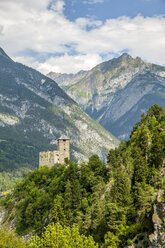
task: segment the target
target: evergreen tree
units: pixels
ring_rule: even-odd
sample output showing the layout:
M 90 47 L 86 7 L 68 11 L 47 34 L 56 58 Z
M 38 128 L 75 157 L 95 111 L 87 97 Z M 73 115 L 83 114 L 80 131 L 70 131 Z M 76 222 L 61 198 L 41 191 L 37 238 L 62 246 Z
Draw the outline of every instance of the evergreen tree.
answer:
M 63 200 L 61 199 L 55 199 L 53 208 L 51 214 L 51 221 L 55 223 L 57 223 L 57 222 L 61 224 L 62 226 L 66 225 L 66 218 L 62 205 L 61 201 Z
M 66 216 L 68 223 L 72 223 L 72 218 L 73 214 L 72 211 L 72 193 L 71 184 L 69 180 L 68 180 L 66 184 L 64 198 L 64 208 L 66 215 Z
M 80 207 L 81 201 L 81 187 L 78 179 L 74 180 L 76 181 L 72 181 L 72 186 L 71 184 L 72 192 L 72 209 L 75 210 L 80 208 L 81 206 Z
M 122 166 L 118 168 L 115 171 L 114 175 L 115 179 L 114 184 L 112 188 L 111 195 L 112 201 L 115 202 L 121 206 L 128 206 L 130 205 L 132 200 L 131 189 L 131 182 L 127 173 L 126 172 L 124 167 Z
M 155 165 L 156 169 L 157 168 L 161 167 L 163 163 L 163 159 L 165 158 L 165 150 L 164 148 L 165 144 L 163 143 L 165 140 L 163 142 L 161 135 L 158 131 L 159 130 L 154 130 L 152 138 L 152 142 L 150 154 L 150 162 L 151 166 Z
M 92 155 L 89 159 L 88 165 L 91 170 L 93 171 L 95 176 L 100 176 L 106 179 L 106 168 L 102 161 L 100 160 L 98 155 L 94 154 L 96 155 Z
M 134 160 L 134 171 L 133 180 L 133 184 L 137 184 L 135 183 L 138 182 L 145 183 L 147 181 L 149 174 L 149 170 L 147 162 L 145 157 L 144 157 L 142 152 L 140 148 L 139 147 L 135 147 L 137 148 L 134 148 L 133 156 Z

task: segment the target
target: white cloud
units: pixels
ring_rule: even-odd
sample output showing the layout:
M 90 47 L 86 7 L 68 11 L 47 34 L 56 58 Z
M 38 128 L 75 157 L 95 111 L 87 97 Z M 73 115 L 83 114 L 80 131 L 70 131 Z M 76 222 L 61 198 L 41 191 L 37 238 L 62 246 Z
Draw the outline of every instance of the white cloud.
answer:
M 95 54 L 80 55 L 70 56 L 68 54 L 62 55 L 64 56 L 51 57 L 48 59 L 43 63 L 42 63 L 35 61 L 33 57 L 26 58 L 22 57 L 15 57 L 14 59 L 19 62 L 27 65 L 32 67 L 45 74 L 50 73 L 48 72 L 53 71 L 63 73 L 75 73 L 83 69 L 84 70 L 88 70 L 95 66 L 95 65 L 100 63 L 102 62 L 102 58 L 99 55 Z
M 81 3 L 86 4 L 91 4 L 89 5 L 93 4 L 102 3 L 105 1 L 103 0 L 85 0 Z
M 51 5 L 51 9 L 60 14 L 62 14 L 64 10 L 65 4 L 65 2 L 60 0 L 58 0 L 54 2 L 51 2 L 50 7 Z
M 92 19 L 91 17 L 91 19 L 83 18 L 78 18 L 75 23 L 82 29 L 86 29 L 87 27 L 94 28 L 98 27 L 102 25 L 102 21 Z
M 164 60 L 165 56 L 165 16 L 159 16 L 149 17 L 137 16 L 134 18 L 126 17 L 122 17 L 114 19 L 108 19 L 104 24 L 99 20 L 94 20 L 90 18 L 79 18 L 74 22 L 68 20 L 64 14 L 65 2 L 60 0 L 55 1 L 45 0 L 6 0 L 0 2 L 0 46 L 5 49 L 9 55 L 29 65 L 33 66 L 41 71 L 46 72 L 54 69 L 63 72 L 75 71 L 82 69 L 88 69 L 96 64 L 101 62 L 101 56 L 113 53 L 120 54 L 122 50 L 128 50 L 132 56 L 139 56 L 147 61 L 161 64 L 165 64 Z M 37 61 L 31 54 L 24 56 L 18 58 L 18 54 L 25 54 L 28 49 L 38 53 L 51 55 L 51 58 L 42 63 Z M 64 54 L 61 56 L 56 57 L 51 54 Z
M 3 33 L 3 27 L 4 26 L 0 25 L 0 35 L 4 34 Z

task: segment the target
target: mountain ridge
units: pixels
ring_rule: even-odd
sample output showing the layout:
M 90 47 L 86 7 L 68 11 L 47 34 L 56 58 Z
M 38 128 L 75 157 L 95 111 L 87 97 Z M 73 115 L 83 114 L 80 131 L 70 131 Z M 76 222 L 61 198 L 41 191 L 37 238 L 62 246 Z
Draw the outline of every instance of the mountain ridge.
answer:
M 3 57 L 8 59 L 12 61 L 12 59 L 6 54 L 4 50 L 0 47 L 0 56 L 4 56 Z
M 165 67 L 154 64 L 144 62 L 140 57 L 132 58 L 129 54 L 125 53 L 117 58 L 101 63 L 93 68 L 80 80 L 66 88 L 61 83 L 60 87 L 64 89 L 88 114 L 116 136 L 121 139 L 128 139 L 133 126 L 139 119 L 140 114 L 147 111 L 150 106 L 156 103 L 164 107 L 165 105 L 164 101 L 165 97 Z M 134 116 L 134 117 L 128 114 L 134 106 L 133 112 L 137 112 Z M 129 126 L 123 123 L 128 123 L 128 119 L 133 119 Z M 145 99 L 145 105 L 141 105 L 140 100 Z M 149 95 L 152 95 L 155 100 L 149 100 Z M 122 124 L 119 120 L 123 119 Z M 117 114 L 119 118 L 115 118 Z M 135 105 L 139 102 L 138 106 Z
M 67 88 L 68 84 L 69 86 L 75 83 L 79 80 L 83 78 L 88 72 L 89 71 L 84 71 L 82 70 L 77 73 L 73 74 L 74 73 L 61 73 L 51 72 L 46 75 L 48 77 L 52 79 L 57 82 L 59 86 L 62 85 L 62 88 Z

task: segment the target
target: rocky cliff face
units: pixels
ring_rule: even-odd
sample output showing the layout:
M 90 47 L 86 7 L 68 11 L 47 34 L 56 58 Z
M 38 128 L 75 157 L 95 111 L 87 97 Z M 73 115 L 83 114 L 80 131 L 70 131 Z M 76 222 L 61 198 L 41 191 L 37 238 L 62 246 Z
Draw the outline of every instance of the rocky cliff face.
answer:
M 118 144 L 118 140 L 90 117 L 52 80 L 38 72 L 30 68 L 18 63 L 16 63 L 9 58 L 1 48 L 0 53 L 0 140 L 10 141 L 14 140 L 28 144 L 30 146 L 35 146 L 41 150 L 56 149 L 56 139 L 63 134 L 69 136 L 71 139 L 71 158 L 77 160 L 84 160 L 93 153 L 97 153 L 103 158 L 109 149 L 114 147 Z M 37 161 L 38 154 L 36 154 L 36 159 Z
M 153 64 L 143 62 L 138 56 L 135 60 L 129 54 L 124 54 L 121 56 L 100 64 L 87 73 L 82 79 L 73 85 L 67 85 L 66 91 L 89 115 L 118 137 L 122 139 L 127 139 L 129 136 L 132 128 L 139 119 L 141 114 L 147 110 L 152 105 L 156 103 L 163 107 L 165 106 L 165 67 L 158 66 Z
M 54 80 L 61 88 L 65 90 L 66 89 L 72 85 L 73 85 L 79 81 L 85 76 L 87 75 L 88 71 L 83 71 L 83 70 L 75 74 L 71 73 L 69 74 L 65 73 L 61 73 L 51 72 L 47 74 L 47 78 L 48 77 Z
M 149 236 L 150 246 L 148 247 L 153 248 L 161 248 L 165 246 L 165 202 L 162 201 L 163 190 L 159 190 L 158 196 L 157 197 L 157 201 L 155 205 L 154 206 L 154 213 L 152 217 L 153 224 L 154 228 L 154 233 Z
M 149 241 L 150 245 L 149 248 L 160 248 L 165 247 L 165 197 L 165 193 L 162 189 L 158 191 L 157 199 L 155 204 L 154 206 L 154 210 L 152 218 L 153 225 L 154 231 L 149 237 Z M 163 181 L 164 181 L 165 175 L 165 167 L 164 167 L 162 168 L 161 169 L 161 176 Z M 165 166 L 165 163 L 164 164 Z
M 144 233 L 143 238 L 137 240 L 136 244 L 134 243 L 126 247 L 131 248 L 140 248 L 144 247 L 149 248 L 164 248 L 165 246 L 165 197 L 165 193 L 163 189 L 161 189 L 157 192 L 156 196 L 156 200 L 153 206 L 152 220 L 153 232 L 149 235 L 146 233 Z M 161 175 L 161 179 L 162 183 L 164 182 L 165 174 L 165 167 L 163 167 L 160 169 Z

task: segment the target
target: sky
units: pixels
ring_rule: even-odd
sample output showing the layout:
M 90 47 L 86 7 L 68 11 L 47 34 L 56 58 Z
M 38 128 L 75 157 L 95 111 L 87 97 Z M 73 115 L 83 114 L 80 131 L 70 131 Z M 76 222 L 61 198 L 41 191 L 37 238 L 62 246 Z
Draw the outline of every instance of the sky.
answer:
M 135 57 L 141 57 L 144 61 L 158 64 L 165 65 L 165 0 L 68 0 L 0 0 L 0 47 L 14 60 L 34 68 L 45 74 L 51 71 L 65 73 L 75 73 L 81 70 L 89 70 L 101 62 L 120 56 L 124 51 Z

